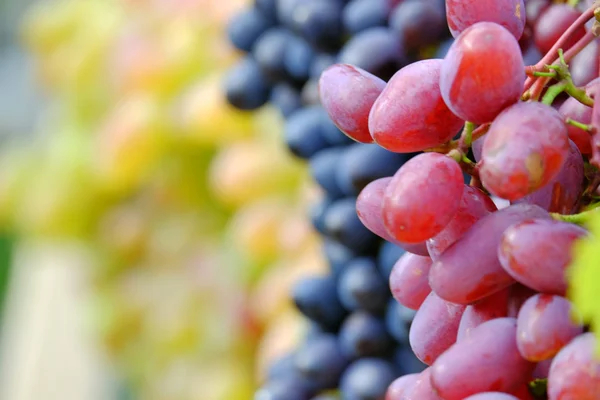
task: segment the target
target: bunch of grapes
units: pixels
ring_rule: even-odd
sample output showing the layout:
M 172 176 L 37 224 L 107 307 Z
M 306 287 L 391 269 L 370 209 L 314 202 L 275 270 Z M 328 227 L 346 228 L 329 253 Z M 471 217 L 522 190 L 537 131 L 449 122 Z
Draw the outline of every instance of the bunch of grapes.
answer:
M 600 361 L 594 355 L 599 344 L 567 297 L 569 268 L 574 242 L 589 236 L 585 223 L 597 212 L 600 158 L 597 138 L 599 105 L 594 100 L 599 83 L 596 34 L 599 30 L 600 3 L 581 4 L 582 10 L 567 4 L 514 0 L 470 2 L 446 0 L 446 18 L 455 40 L 443 59 L 422 60 L 402 68 L 387 82 L 354 65 L 337 64 L 324 71 L 319 82 L 321 102 L 336 125 L 356 141 L 376 144 L 393 152 L 404 153 L 421 151 L 390 176 L 374 180 L 360 192 L 356 207 L 362 222 L 375 234 L 408 250 L 393 267 L 389 282 L 395 301 L 417 311 L 409 331 L 410 347 L 427 368 L 419 373 L 405 375 L 391 383 L 386 396 L 390 400 L 435 399 L 452 400 L 569 399 L 590 400 L 598 398 L 600 387 Z M 523 59 L 537 52 L 542 55 L 530 66 Z M 463 173 L 471 175 L 470 184 L 464 184 Z

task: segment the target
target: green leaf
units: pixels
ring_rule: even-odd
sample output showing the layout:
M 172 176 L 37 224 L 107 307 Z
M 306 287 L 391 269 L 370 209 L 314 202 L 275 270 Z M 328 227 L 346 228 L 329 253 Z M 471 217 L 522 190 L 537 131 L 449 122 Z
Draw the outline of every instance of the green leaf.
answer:
M 588 238 L 582 239 L 575 243 L 572 250 L 573 254 L 573 259 L 570 267 L 568 271 L 569 279 L 569 285 L 568 296 L 571 300 L 583 318 L 586 323 L 590 324 L 592 329 L 598 338 L 600 338 L 600 304 L 599 300 L 600 292 L 600 215 L 595 213 L 591 216 L 586 225 L 591 234 Z M 600 346 L 597 353 L 600 357 Z

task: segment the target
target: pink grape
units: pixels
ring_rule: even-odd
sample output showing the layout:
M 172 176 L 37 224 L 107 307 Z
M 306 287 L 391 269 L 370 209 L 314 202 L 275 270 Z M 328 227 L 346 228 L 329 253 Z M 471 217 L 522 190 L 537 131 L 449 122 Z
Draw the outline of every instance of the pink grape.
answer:
M 498 256 L 503 269 L 519 282 L 531 288 L 544 293 L 564 295 L 567 288 L 567 283 L 565 275 L 565 271 L 571 260 L 571 247 L 574 241 L 587 235 L 587 230 L 573 224 L 559 221 L 544 219 L 530 219 L 514 225 L 504 231 L 498 250 Z
M 474 223 L 482 217 L 498 210 L 491 199 L 484 193 L 478 189 L 467 185 L 465 185 L 459 208 L 452 220 L 448 224 L 441 232 L 426 242 L 429 254 L 433 260 L 437 260 L 442 253 L 452 244 L 458 240 Z
M 525 302 L 519 313 L 517 323 L 517 345 L 522 356 L 529 361 L 537 362 L 552 358 L 564 346 L 574 338 L 583 332 L 583 327 L 571 320 L 572 306 L 570 302 L 563 297 L 545 294 L 538 294 Z
M 399 169 L 385 190 L 383 205 L 383 216 L 384 224 L 388 232 L 397 240 L 404 243 L 417 243 L 422 242 L 440 233 L 451 220 L 458 210 L 464 187 L 462 171 L 458 164 L 453 159 L 437 153 L 422 153 L 412 158 Z
M 383 224 L 383 217 L 382 210 L 384 194 L 387 187 L 393 178 L 387 177 L 378 179 L 373 181 L 363 188 L 356 200 L 357 215 L 364 226 L 377 235 L 384 239 L 397 245 L 410 253 L 427 256 L 428 252 L 425 242 L 413 244 L 400 243 L 388 232 Z
M 419 359 L 426 364 L 430 365 L 445 351 L 456 341 L 458 328 L 465 306 L 450 303 L 442 299 L 432 292 L 427 297 L 417 312 L 411 325 L 409 335 L 409 339 L 412 350 Z
M 531 297 L 537 294 L 537 292 L 530 288 L 521 284 L 517 283 L 509 287 L 508 312 L 507 316 L 516 318 L 523 304 Z
M 530 382 L 527 382 L 523 384 L 516 390 L 511 392 L 512 395 L 516 397 L 520 400 L 536 400 L 531 394 L 529 390 L 529 386 L 528 383 Z
M 411 390 L 421 375 L 420 373 L 415 373 L 411 374 L 404 375 L 398 378 L 391 383 L 387 390 L 385 400 L 402 400 L 406 399 L 405 394 Z
M 478 22 L 493 22 L 503 26 L 518 40 L 523 33 L 526 20 L 525 5 L 523 0 L 481 1 L 446 0 L 446 12 L 448 25 L 452 36 L 456 37 L 468 27 Z
M 548 376 L 551 365 L 553 358 L 549 358 L 549 359 L 544 360 L 537 363 L 532 375 L 533 379 L 546 379 Z
M 404 399 L 407 400 L 444 400 L 436 394 L 431 384 L 431 368 L 427 368 L 419 374 L 419 378 L 417 379 L 415 383 L 406 393 Z
M 462 316 L 458 330 L 457 339 L 459 341 L 465 337 L 476 327 L 487 321 L 498 318 L 505 317 L 508 315 L 510 288 L 508 288 L 485 298 L 472 305 L 467 306 Z
M 443 61 L 439 59 L 430 59 L 416 62 L 401 69 L 392 77 L 383 91 L 374 103 L 369 116 L 369 130 L 375 142 L 387 150 L 404 153 L 424 150 L 445 143 L 454 137 L 463 125 L 463 121 L 452 113 L 445 104 L 439 89 L 440 71 Z
M 565 4 L 553 4 L 542 13 L 537 20 L 534 27 L 534 37 L 535 43 L 541 53 L 545 54 L 550 50 L 555 43 L 566 30 L 581 14 L 581 13 L 569 5 Z M 585 35 L 585 29 L 582 25 L 566 42 L 565 45 L 561 47 L 565 52 Z
M 513 224 L 531 218 L 551 218 L 546 211 L 535 205 L 520 204 L 511 206 L 488 215 L 478 221 L 456 242 L 447 249 L 432 265 L 430 272 L 430 285 L 433 291 L 442 298 L 448 301 L 460 304 L 470 304 L 510 286 L 515 281 L 502 267 L 498 259 L 497 250 L 504 231 Z
M 473 142 L 472 145 L 473 154 L 476 161 L 476 162 L 480 162 L 484 143 L 486 136 L 482 136 Z
M 431 291 L 428 280 L 429 271 L 432 263 L 431 258 L 407 253 L 400 257 L 393 268 L 389 279 L 390 287 L 393 297 L 401 304 L 416 311 L 422 304 Z
M 591 122 L 592 114 L 592 108 L 584 105 L 574 98 L 570 96 L 561 106 L 558 111 L 565 119 L 570 118 L 576 121 L 588 124 Z M 588 155 L 592 153 L 591 138 L 590 134 L 582 129 L 569 124 L 567 128 L 569 138 L 575 143 L 582 154 Z
M 566 159 L 569 149 L 567 129 L 560 114 L 550 106 L 535 101 L 525 103 L 518 103 L 504 110 L 493 122 L 486 136 L 482 151 L 480 171 L 480 177 L 483 184 L 493 195 L 510 200 L 517 200 L 537 190 L 545 185 L 558 174 Z
M 375 101 L 386 86 L 385 82 L 376 76 L 360 68 L 346 64 L 335 64 L 323 71 L 319 80 L 319 92 L 321 103 L 336 126 L 349 137 L 361 143 L 373 143 L 368 127 L 368 116 Z
M 484 323 L 473 329 L 465 339 L 456 343 L 437 359 L 432 367 L 432 384 L 442 398 L 446 400 L 461 400 L 471 395 L 487 391 L 495 390 L 505 392 L 510 392 L 517 389 L 527 381 L 535 365 L 523 359 L 518 351 L 516 343 L 516 320 L 512 318 L 498 318 Z
M 600 46 L 597 41 L 593 41 L 571 60 L 569 64 L 569 68 L 573 81 L 576 86 L 582 86 L 587 84 L 600 75 L 599 66 L 600 50 Z
M 550 212 L 555 212 L 563 214 L 571 214 L 576 211 L 579 201 L 580 196 L 583 192 L 584 170 L 584 162 L 581 153 L 576 145 L 573 141 L 569 140 L 569 151 L 562 167 L 558 174 L 544 186 L 536 191 L 516 201 L 515 203 L 522 203 L 535 204 Z
M 463 400 L 519 400 L 518 398 L 509 394 L 500 392 L 488 392 L 484 393 L 480 393 L 466 398 Z
M 600 362 L 595 357 L 598 344 L 596 339 L 592 333 L 586 333 L 576 338 L 561 350 L 554 359 L 551 366 L 548 378 L 548 400 L 597 400 L 600 392 Z
M 442 64 L 440 78 L 440 89 L 444 100 L 452 112 L 463 119 L 480 124 L 490 122 L 506 107 L 518 101 L 522 93 L 525 80 L 525 70 L 520 48 L 516 38 L 505 28 L 495 23 L 489 22 L 478 22 L 462 32 L 451 46 Z

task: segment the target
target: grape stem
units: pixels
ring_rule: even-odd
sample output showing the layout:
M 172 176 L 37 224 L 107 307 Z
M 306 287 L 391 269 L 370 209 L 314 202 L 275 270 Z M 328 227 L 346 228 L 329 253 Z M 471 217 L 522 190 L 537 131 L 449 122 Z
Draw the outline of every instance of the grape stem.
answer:
M 461 151 L 466 152 L 467 149 L 471 147 L 473 132 L 476 126 L 473 122 L 466 121 L 462 132 L 459 140 L 458 147 Z
M 447 153 L 447 156 L 455 160 L 460 166 L 463 171 L 473 177 L 479 179 L 479 169 L 478 165 L 468 158 L 465 153 L 458 149 L 454 149 Z
M 574 120 L 570 118 L 566 118 L 565 123 L 581 129 L 587 132 L 592 132 L 593 130 L 592 126 L 588 124 L 585 124 L 579 121 Z
M 556 220 L 575 224 L 580 225 L 584 225 L 595 215 L 600 211 L 600 207 L 597 207 L 577 214 L 569 215 L 565 215 L 558 213 L 551 213 L 552 218 Z

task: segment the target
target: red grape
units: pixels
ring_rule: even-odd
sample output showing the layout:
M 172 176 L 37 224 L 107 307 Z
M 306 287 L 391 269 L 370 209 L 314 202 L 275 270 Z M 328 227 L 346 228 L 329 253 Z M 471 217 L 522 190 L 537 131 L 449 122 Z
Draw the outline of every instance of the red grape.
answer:
M 592 114 L 592 108 L 584 105 L 574 98 L 569 97 L 561 106 L 558 110 L 561 115 L 565 118 L 570 118 L 576 121 L 588 124 L 591 122 Z M 590 134 L 582 129 L 569 124 L 567 128 L 569 138 L 575 143 L 582 154 L 588 155 L 592 153 L 591 138 Z
M 457 338 L 457 340 L 461 340 L 470 333 L 471 330 L 485 322 L 497 318 L 506 317 L 508 314 L 510 288 L 508 288 L 485 298 L 472 305 L 466 307 L 460 322 Z
M 581 14 L 581 13 L 574 8 L 566 4 L 553 4 L 540 15 L 535 24 L 534 29 L 534 36 L 535 44 L 542 53 L 547 53 L 557 41 L 560 37 Z M 585 29 L 583 26 L 571 36 L 561 48 L 566 51 L 574 44 L 585 35 Z
M 544 293 L 564 295 L 567 288 L 565 271 L 571 260 L 571 247 L 574 241 L 587 235 L 587 231 L 580 227 L 569 223 L 559 221 L 543 219 L 530 219 L 514 225 L 507 229 L 503 235 L 498 250 L 498 257 L 503 268 L 515 279 L 526 286 Z
M 514 283 L 514 279 L 502 268 L 498 259 L 497 250 L 503 234 L 506 229 L 513 224 L 531 218 L 550 218 L 549 214 L 541 208 L 534 205 L 519 204 L 513 205 L 488 215 L 478 221 L 456 242 L 447 249 L 431 266 L 429 279 L 432 290 L 442 298 L 455 303 L 464 304 L 469 304 L 484 298 L 509 286 Z
M 486 392 L 484 393 L 480 393 L 466 398 L 463 400 L 519 400 L 518 398 L 509 394 L 500 392 Z
M 561 350 L 554 359 L 551 366 L 548 378 L 548 400 L 597 400 L 600 392 L 600 363 L 595 357 L 598 344 L 596 339 L 593 333 L 586 333 L 576 338 Z
M 525 5 L 523 0 L 504 0 L 482 1 L 446 0 L 446 12 L 448 25 L 453 36 L 456 37 L 467 28 L 478 22 L 493 22 L 503 26 L 518 40 L 521 36 L 523 32 L 526 20 Z
M 427 368 L 419 374 L 419 378 L 417 379 L 415 383 L 406 393 L 404 399 L 407 400 L 444 400 L 438 396 L 434 390 L 431 384 L 431 368 Z
M 410 346 L 417 357 L 423 362 L 430 365 L 445 351 L 456 342 L 458 328 L 465 306 L 450 303 L 442 299 L 432 292 L 427 297 L 417 312 L 410 328 L 409 336 Z
M 572 307 L 571 303 L 563 297 L 544 294 L 538 294 L 527 300 L 522 307 L 519 313 L 517 323 L 517 345 L 522 356 L 529 361 L 538 362 L 551 358 L 564 346 L 583 331 L 583 327 L 573 322 L 571 317 Z
M 490 122 L 506 107 L 518 101 L 522 93 L 525 80 L 525 71 L 521 52 L 517 39 L 505 28 L 495 23 L 489 22 L 479 22 L 464 30 L 450 48 L 441 67 L 440 80 L 440 88 L 444 101 L 454 113 L 465 120 L 480 124 Z
M 374 102 L 387 85 L 384 81 L 372 74 L 360 68 L 346 64 L 335 64 L 324 71 L 319 80 L 319 92 L 321 103 L 329 115 L 331 119 L 339 129 L 351 138 L 359 142 L 366 143 L 373 142 L 368 126 L 368 117 Z
M 558 174 L 564 163 L 569 150 L 569 146 L 567 129 L 559 113 L 550 106 L 535 101 L 525 103 L 518 103 L 506 109 L 494 120 L 486 137 L 483 147 L 480 174 L 483 185 L 496 196 L 510 200 L 516 200 L 525 196 L 544 186 Z
M 464 187 L 462 171 L 458 164 L 452 159 L 437 153 L 424 153 L 416 156 L 404 164 L 394 176 L 385 191 L 383 206 L 383 212 L 384 224 L 389 233 L 398 241 L 406 243 L 418 243 L 428 239 L 441 232 L 446 225 L 450 222 L 459 207 Z
M 432 261 L 429 257 L 424 257 L 408 253 L 401 256 L 393 268 L 389 280 L 390 288 L 393 296 L 399 303 L 413 310 L 417 310 L 431 291 L 428 281 L 428 276 Z
M 438 234 L 427 241 L 427 247 L 430 255 L 433 260 L 437 260 L 442 253 L 451 245 L 461 237 L 477 220 L 486 215 L 497 210 L 497 208 L 493 202 L 488 196 L 478 189 L 467 185 L 465 186 L 458 211 L 448 225 Z
M 424 150 L 445 143 L 457 134 L 464 122 L 450 111 L 442 98 L 439 87 L 440 77 L 440 71 L 443 60 L 437 59 L 417 61 L 401 69 L 393 76 L 381 94 L 374 103 L 369 116 L 369 130 L 375 142 L 386 149 L 395 152 L 412 152 Z
M 535 365 L 523 359 L 518 351 L 516 343 L 516 320 L 512 318 L 498 318 L 484 323 L 473 329 L 465 339 L 456 343 L 437 359 L 432 367 L 432 384 L 442 398 L 446 400 L 462 400 L 471 395 L 487 391 L 496 390 L 508 392 L 518 389 L 520 385 L 524 384 L 530 375 Z
M 404 375 L 396 379 L 392 383 L 388 388 L 386 395 L 385 400 L 405 400 L 406 393 L 411 390 L 421 375 L 417 373 L 410 374 Z
M 599 76 L 599 67 L 600 45 L 597 41 L 593 41 L 571 60 L 569 68 L 573 82 L 576 86 L 582 86 L 587 84 L 591 81 Z

